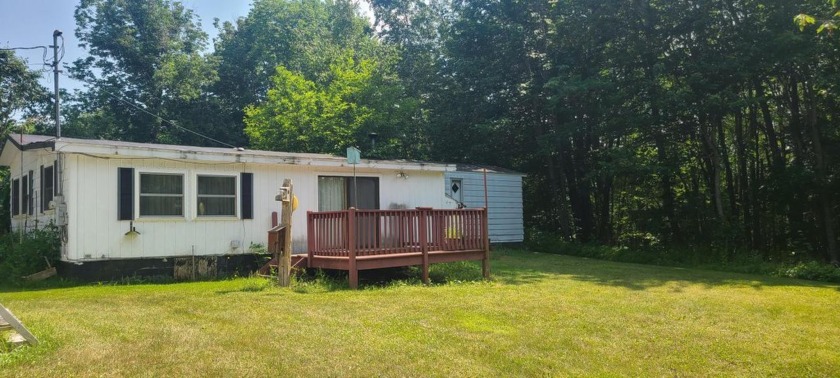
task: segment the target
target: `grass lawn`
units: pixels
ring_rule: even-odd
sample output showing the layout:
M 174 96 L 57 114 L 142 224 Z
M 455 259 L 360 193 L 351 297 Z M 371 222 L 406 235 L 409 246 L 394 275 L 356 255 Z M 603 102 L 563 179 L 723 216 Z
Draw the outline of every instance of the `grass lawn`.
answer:
M 295 290 L 274 288 L 264 279 L 247 278 L 213 282 L 72 287 L 0 293 L 0 302 L 10 308 L 41 340 L 43 344 L 0 355 L 0 376 L 469 376 L 551 375 L 706 376 L 838 376 L 840 367 L 840 286 L 814 282 L 695 270 L 627 264 L 510 250 L 493 252 L 494 282 L 482 282 L 478 265 L 459 264 L 435 267 L 436 277 L 468 277 L 468 281 L 429 286 L 398 281 L 386 286 L 368 285 L 355 292 L 329 284 L 329 280 L 297 284 Z

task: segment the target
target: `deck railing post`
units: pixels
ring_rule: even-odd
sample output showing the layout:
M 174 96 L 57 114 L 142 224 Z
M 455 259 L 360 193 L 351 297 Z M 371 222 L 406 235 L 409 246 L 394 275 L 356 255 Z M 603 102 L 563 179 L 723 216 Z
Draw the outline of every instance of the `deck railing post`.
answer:
M 430 208 L 418 207 L 418 225 L 419 240 L 422 256 L 422 282 L 425 284 L 429 284 L 429 269 L 428 242 L 427 220 Z
M 490 248 L 489 227 L 489 223 L 488 208 L 484 207 L 481 219 L 483 224 L 482 227 L 482 235 L 484 251 L 484 256 L 482 260 L 482 271 L 484 279 L 490 279 Z
M 358 289 L 358 273 L 356 261 L 356 208 L 351 207 L 347 213 L 347 231 L 348 235 L 347 239 L 348 241 L 349 277 L 349 285 L 351 289 Z
M 314 251 L 316 247 L 316 239 L 315 241 L 316 233 L 315 226 L 316 224 L 313 213 L 312 211 L 307 211 L 307 268 L 312 260 Z M 323 233 L 318 232 L 319 235 Z

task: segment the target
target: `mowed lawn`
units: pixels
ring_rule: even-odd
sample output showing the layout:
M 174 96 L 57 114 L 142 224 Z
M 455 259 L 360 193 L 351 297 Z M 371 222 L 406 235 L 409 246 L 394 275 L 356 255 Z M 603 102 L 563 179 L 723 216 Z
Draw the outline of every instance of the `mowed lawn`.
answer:
M 816 282 L 609 262 L 512 250 L 493 252 L 494 282 L 481 282 L 478 266 L 459 266 L 468 281 L 426 286 L 415 284 L 366 285 L 358 292 L 317 283 L 299 285 L 296 290 L 275 288 L 258 277 L 195 283 L 94 286 L 0 293 L 0 300 L 41 338 L 43 344 L 0 355 L 0 376 L 526 376 L 601 375 L 640 376 L 837 376 L 840 372 L 840 287 Z M 437 270 L 438 277 L 458 269 L 448 266 Z

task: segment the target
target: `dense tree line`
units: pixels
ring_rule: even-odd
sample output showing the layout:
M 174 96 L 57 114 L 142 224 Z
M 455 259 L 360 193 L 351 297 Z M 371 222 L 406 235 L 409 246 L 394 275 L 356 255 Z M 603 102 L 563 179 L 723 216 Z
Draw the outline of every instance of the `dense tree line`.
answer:
M 369 156 L 494 164 L 526 172 L 526 223 L 530 230 L 554 234 L 567 241 L 643 246 L 709 246 L 723 261 L 757 253 L 764 260 L 785 258 L 794 252 L 825 261 L 838 262 L 838 175 L 840 41 L 832 29 L 798 14 L 833 15 L 831 1 L 737 0 L 482 0 L 371 0 L 372 21 L 350 0 L 256 0 L 248 15 L 232 23 L 218 24 L 212 50 L 193 13 L 177 1 L 82 0 L 76 12 L 78 39 L 90 56 L 72 64 L 72 76 L 88 83 L 87 89 L 76 93 L 66 116 L 66 134 L 147 142 L 248 145 L 255 148 L 337 153 L 350 144 L 362 146 Z M 381 137 L 375 150 L 367 149 L 371 132 Z
M 570 241 L 630 244 L 681 244 L 711 246 L 729 260 L 746 251 L 761 251 L 768 260 L 794 251 L 837 262 L 838 156 L 837 37 L 798 29 L 791 19 L 804 10 L 823 15 L 831 10 L 826 2 L 702 0 L 698 1 L 507 1 L 436 2 L 374 1 L 385 39 L 404 48 L 400 67 L 416 81 L 417 96 L 426 99 L 433 156 L 447 160 L 479 161 L 518 168 L 527 174 L 526 214 L 530 227 L 557 233 Z

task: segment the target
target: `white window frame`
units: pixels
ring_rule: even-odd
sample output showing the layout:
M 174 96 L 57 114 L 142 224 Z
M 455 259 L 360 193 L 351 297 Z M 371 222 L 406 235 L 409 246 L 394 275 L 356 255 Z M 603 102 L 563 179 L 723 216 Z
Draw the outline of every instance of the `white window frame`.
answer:
M 194 191 L 195 219 L 229 219 L 233 218 L 238 219 L 241 213 L 240 204 L 240 184 L 238 175 L 211 173 L 196 173 L 194 176 Z M 232 178 L 234 181 L 234 195 L 232 196 L 234 199 L 234 214 L 216 215 L 203 215 L 199 214 L 199 200 L 201 197 L 216 198 L 230 198 L 230 195 L 203 195 L 199 194 L 199 177 L 213 177 Z
M 139 171 L 136 173 L 135 190 L 136 194 L 135 199 L 136 219 L 152 219 L 156 218 L 169 219 L 185 219 L 188 213 L 187 193 L 189 192 L 185 178 L 187 174 L 180 172 L 150 171 Z M 142 192 L 142 181 L 143 175 L 175 176 L 179 176 L 181 178 L 182 186 L 182 192 L 180 196 L 182 200 L 182 211 L 180 215 L 143 215 L 142 213 L 141 198 L 145 196 L 152 197 L 177 197 L 173 194 L 148 194 L 144 195 Z
M 43 181 L 41 182 L 46 181 L 44 177 L 50 177 L 51 186 L 50 191 L 50 197 L 48 201 L 46 198 L 40 200 L 44 202 L 43 204 L 43 209 L 40 211 L 45 214 L 49 213 L 55 210 L 50 207 L 50 202 L 53 202 L 56 194 L 55 165 L 46 165 L 43 170 L 44 174 L 39 178 Z M 50 175 L 46 175 L 47 168 L 52 171 Z M 41 193 L 42 198 L 46 193 Z M 44 188 L 46 191 L 46 186 L 44 183 Z

